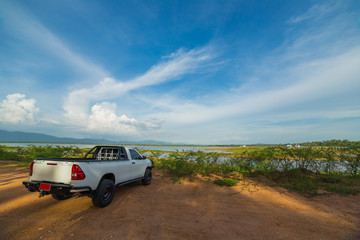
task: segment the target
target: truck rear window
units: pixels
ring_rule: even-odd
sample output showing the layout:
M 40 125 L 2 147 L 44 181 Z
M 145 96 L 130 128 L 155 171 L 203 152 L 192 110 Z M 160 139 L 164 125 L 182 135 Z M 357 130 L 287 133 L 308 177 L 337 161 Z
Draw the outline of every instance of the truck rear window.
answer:
M 102 148 L 99 152 L 97 158 L 99 160 L 117 160 L 122 159 L 122 160 L 126 159 L 126 155 L 123 149 L 121 148 Z

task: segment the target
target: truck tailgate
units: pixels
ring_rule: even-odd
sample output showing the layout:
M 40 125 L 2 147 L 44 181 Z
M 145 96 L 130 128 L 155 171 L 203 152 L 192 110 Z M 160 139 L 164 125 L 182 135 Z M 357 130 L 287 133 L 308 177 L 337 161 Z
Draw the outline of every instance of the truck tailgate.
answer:
M 35 160 L 35 162 L 33 168 L 33 173 L 31 177 L 30 176 L 30 181 L 35 181 L 50 182 L 57 183 L 70 184 L 71 178 L 71 172 L 73 163 L 71 162 L 65 162 L 46 160 Z

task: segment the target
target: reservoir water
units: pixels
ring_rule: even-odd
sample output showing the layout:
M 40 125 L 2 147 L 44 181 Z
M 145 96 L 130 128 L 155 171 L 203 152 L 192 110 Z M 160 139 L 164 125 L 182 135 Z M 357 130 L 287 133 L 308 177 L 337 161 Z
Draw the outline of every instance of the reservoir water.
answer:
M 191 146 L 163 146 L 131 145 L 125 145 L 128 147 L 132 148 L 136 148 L 140 150 L 147 150 L 151 151 L 154 150 L 170 152 L 183 151 L 210 151 L 206 149 L 209 149 L 214 148 L 218 149 L 222 147 L 213 147 Z M 81 149 L 90 148 L 94 147 L 97 144 L 72 144 L 50 143 L 0 143 L 0 145 L 15 147 L 29 147 L 30 145 L 37 146 L 73 146 L 77 147 Z M 213 151 L 209 150 L 212 152 L 215 152 L 215 150 Z

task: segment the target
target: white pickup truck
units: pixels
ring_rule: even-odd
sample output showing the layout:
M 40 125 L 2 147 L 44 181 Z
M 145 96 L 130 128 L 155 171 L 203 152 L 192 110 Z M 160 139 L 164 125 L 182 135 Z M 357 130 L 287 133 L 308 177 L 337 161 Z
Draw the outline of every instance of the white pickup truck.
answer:
M 85 158 L 49 158 L 35 159 L 30 166 L 30 180 L 22 182 L 28 190 L 32 192 L 40 192 L 39 198 L 45 195 L 51 194 L 54 199 L 63 200 L 70 198 L 73 194 L 78 192 L 91 197 L 94 205 L 100 207 L 104 207 L 110 204 L 114 196 L 115 191 L 114 187 L 141 180 L 143 185 L 150 185 L 152 178 L 152 174 L 153 162 L 140 154 L 134 149 L 121 146 L 96 146 L 86 153 Z

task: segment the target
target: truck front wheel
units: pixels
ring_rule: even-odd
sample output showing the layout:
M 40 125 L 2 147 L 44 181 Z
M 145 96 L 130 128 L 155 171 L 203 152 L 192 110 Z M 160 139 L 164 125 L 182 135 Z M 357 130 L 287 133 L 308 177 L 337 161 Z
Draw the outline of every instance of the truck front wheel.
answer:
M 114 196 L 115 192 L 115 187 L 114 182 L 108 179 L 105 179 L 101 181 L 93 197 L 92 196 L 92 201 L 95 206 L 103 208 L 110 204 Z
M 144 174 L 144 179 L 143 177 L 142 184 L 145 185 L 149 185 L 151 183 L 152 179 L 152 172 L 150 168 L 147 168 Z

